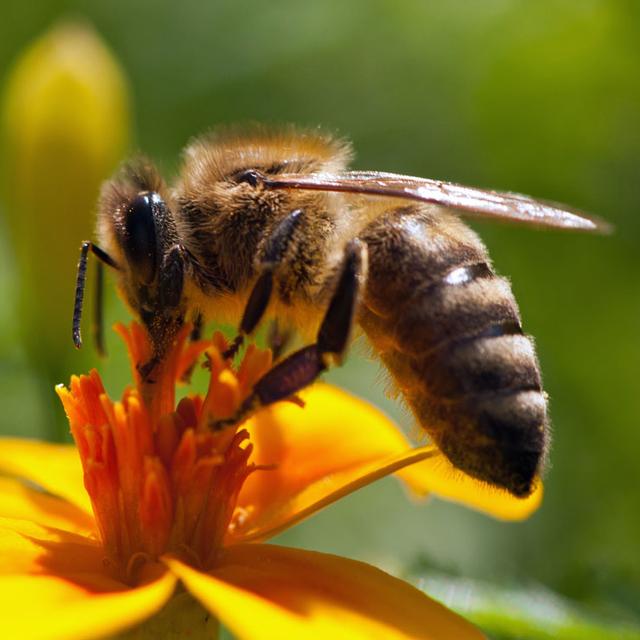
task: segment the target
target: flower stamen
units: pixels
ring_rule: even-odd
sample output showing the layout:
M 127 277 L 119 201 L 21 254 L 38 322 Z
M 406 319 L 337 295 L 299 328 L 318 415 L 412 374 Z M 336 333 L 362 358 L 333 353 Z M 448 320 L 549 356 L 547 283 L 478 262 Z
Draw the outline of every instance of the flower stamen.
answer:
M 151 349 L 146 334 L 140 325 L 134 323 L 128 329 L 119 324 L 116 328 L 128 346 L 136 386 L 126 389 L 120 401 L 111 401 L 97 372 L 72 378 L 70 389 L 57 388 L 70 420 L 72 434 L 77 443 L 84 471 L 85 485 L 90 496 L 100 535 L 109 564 L 122 579 L 132 582 L 141 564 L 154 561 L 167 553 L 178 554 L 191 564 L 204 569 L 212 565 L 235 517 L 238 495 L 248 475 L 261 468 L 249 463 L 252 450 L 248 432 L 234 423 L 214 432 L 210 426 L 218 421 L 231 419 L 251 394 L 253 385 L 271 367 L 271 353 L 250 345 L 237 369 L 221 356 L 229 345 L 220 333 L 215 334 L 212 340 L 187 343 L 188 326 L 181 331 L 165 360 L 154 371 L 154 384 L 145 382 L 139 372 L 139 365 L 149 360 Z M 211 373 L 208 390 L 204 397 L 195 395 L 184 398 L 175 407 L 175 385 L 204 350 Z

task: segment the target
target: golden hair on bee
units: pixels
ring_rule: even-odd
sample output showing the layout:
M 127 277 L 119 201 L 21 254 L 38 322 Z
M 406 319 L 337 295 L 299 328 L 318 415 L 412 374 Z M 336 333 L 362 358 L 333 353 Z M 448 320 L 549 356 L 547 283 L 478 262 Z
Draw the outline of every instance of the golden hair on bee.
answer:
M 203 188 L 224 180 L 244 169 L 257 169 L 267 174 L 288 173 L 309 173 L 332 172 L 344 170 L 353 158 L 352 145 L 347 141 L 316 130 L 301 130 L 291 126 L 272 129 L 256 124 L 248 127 L 230 126 L 216 129 L 207 135 L 196 138 L 187 145 L 183 155 L 184 163 L 181 171 L 182 181 Z
M 77 347 L 88 251 L 116 271 L 125 300 L 147 328 L 155 354 L 140 372 L 149 381 L 180 327 L 191 321 L 198 330 L 207 320 L 230 320 L 238 325 L 238 335 L 225 357 L 233 357 L 244 341 L 267 317 L 312 339 L 310 345 L 289 354 L 256 384 L 253 394 L 232 421 L 242 420 L 260 407 L 287 398 L 315 380 L 330 364 L 343 358 L 354 325 L 364 332 L 376 356 L 383 362 L 419 424 L 458 469 L 521 497 L 529 494 L 543 468 L 549 445 L 547 403 L 532 339 L 524 333 L 518 308 L 507 280 L 497 275 L 482 241 L 458 216 L 477 216 L 584 231 L 604 231 L 607 225 L 568 208 L 517 194 L 485 190 L 434 180 L 381 172 L 347 170 L 352 148 L 344 141 L 316 131 L 254 127 L 247 130 L 227 129 L 196 139 L 187 146 L 179 176 L 170 190 L 150 163 L 142 161 L 129 165 L 103 188 L 97 236 L 106 250 L 88 241 L 83 243 L 76 288 L 73 333 Z M 281 334 L 273 333 L 273 344 L 282 345 Z M 224 428 L 225 420 L 211 427 Z

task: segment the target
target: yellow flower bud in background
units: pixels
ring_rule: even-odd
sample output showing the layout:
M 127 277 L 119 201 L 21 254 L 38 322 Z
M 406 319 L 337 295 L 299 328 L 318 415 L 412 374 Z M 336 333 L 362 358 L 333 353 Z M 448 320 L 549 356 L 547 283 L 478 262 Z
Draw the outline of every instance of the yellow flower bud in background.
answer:
M 17 265 L 19 305 L 19 321 L 28 357 L 49 378 L 64 379 L 74 350 L 71 341 L 71 318 L 74 294 L 75 272 L 80 242 L 92 236 L 99 185 L 113 170 L 128 146 L 130 130 L 128 88 L 122 69 L 94 30 L 84 22 L 64 22 L 55 26 L 29 46 L 18 58 L 7 79 L 1 106 L 3 208 L 10 242 Z

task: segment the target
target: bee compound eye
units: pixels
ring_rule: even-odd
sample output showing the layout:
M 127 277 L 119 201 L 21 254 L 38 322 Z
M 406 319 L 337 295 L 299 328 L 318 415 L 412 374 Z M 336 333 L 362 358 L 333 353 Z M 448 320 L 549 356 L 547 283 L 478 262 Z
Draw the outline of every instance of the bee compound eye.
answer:
M 247 169 L 241 171 L 236 174 L 235 179 L 236 183 L 247 183 L 253 187 L 255 187 L 263 181 L 263 177 L 257 170 L 253 169 Z
M 155 276 L 157 265 L 157 239 L 154 210 L 162 201 L 159 195 L 153 192 L 142 192 L 132 201 L 126 213 L 124 226 L 125 230 L 123 241 L 123 247 L 129 262 L 136 276 L 145 283 L 150 283 Z

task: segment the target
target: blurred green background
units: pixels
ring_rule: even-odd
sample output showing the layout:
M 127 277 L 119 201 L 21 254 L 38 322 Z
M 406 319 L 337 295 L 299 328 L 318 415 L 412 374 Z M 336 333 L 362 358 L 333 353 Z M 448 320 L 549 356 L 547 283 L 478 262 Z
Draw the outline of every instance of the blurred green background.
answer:
M 63 17 L 87 18 L 121 63 L 129 81 L 134 121 L 133 149 L 145 150 L 171 176 L 186 140 L 216 124 L 249 121 L 319 125 L 352 138 L 357 154 L 355 166 L 440 178 L 481 186 L 520 191 L 568 203 L 605 217 L 617 226 L 613 237 L 597 237 L 490 224 L 475 224 L 488 245 L 498 270 L 510 276 L 528 330 L 536 339 L 552 410 L 554 441 L 543 507 L 527 523 L 506 524 L 441 501 L 416 506 L 407 500 L 393 479 L 361 491 L 282 536 L 282 542 L 363 559 L 413 580 L 483 624 L 493 637 L 620 637 L 640 623 L 640 295 L 640 175 L 640 3 L 627 0 L 447 0 L 329 0 L 322 2 L 123 2 L 41 0 L 37 3 L 5 2 L 0 27 L 0 74 L 4 82 L 21 51 Z M 36 309 L 19 306 L 21 279 L 9 230 L 12 211 L 5 201 L 0 231 L 0 433 L 58 438 L 64 426 L 50 386 L 98 360 L 90 347 L 80 354 L 72 349 L 67 323 L 57 336 Z M 328 377 L 377 403 L 409 429 L 411 421 L 399 406 L 384 397 L 378 366 L 359 355 L 357 346 L 346 366 Z M 109 331 L 110 358 L 102 364 L 111 391 L 118 393 L 129 377 L 120 345 Z M 41 286 L 59 288 L 61 317 L 70 318 L 74 282 L 55 283 L 57 266 L 53 263 Z M 87 209 L 85 226 L 77 230 L 62 214 L 47 223 L 52 244 L 62 232 L 84 240 L 93 212 Z M 31 319 L 47 338 L 34 354 L 19 337 Z M 110 287 L 109 319 L 128 318 Z M 46 344 L 64 345 L 65 354 L 48 355 Z M 75 247 L 64 260 L 75 267 Z

